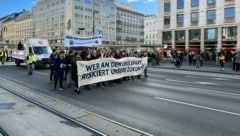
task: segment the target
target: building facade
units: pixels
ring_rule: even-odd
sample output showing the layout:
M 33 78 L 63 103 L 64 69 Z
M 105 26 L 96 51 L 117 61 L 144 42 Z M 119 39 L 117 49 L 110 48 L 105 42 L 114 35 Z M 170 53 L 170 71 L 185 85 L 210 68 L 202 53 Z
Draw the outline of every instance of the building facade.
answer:
M 119 46 L 139 46 L 142 44 L 144 44 L 144 14 L 141 13 L 133 9 L 127 5 L 121 3 L 117 3 L 116 1 L 115 5 L 117 8 L 117 23 L 116 34 L 117 32 L 116 39 L 116 44 Z
M 240 4 L 238 0 L 158 0 L 158 16 L 159 42 L 161 43 L 165 50 L 195 51 L 200 51 L 211 54 L 222 51 L 232 51 L 240 49 L 240 18 L 236 16 L 240 14 Z
M 63 36 L 65 32 L 74 34 L 85 37 L 88 36 L 93 36 L 97 30 L 103 30 L 103 44 L 114 45 L 116 40 L 116 9 L 113 4 L 113 0 L 40 0 L 33 8 L 33 23 L 35 36 L 41 38 L 48 39 L 52 45 L 61 45 L 63 42 Z
M 27 11 L 25 10 L 16 18 L 15 23 L 16 38 L 14 38 L 18 41 L 27 40 L 25 39 L 33 38 L 34 36 L 33 30 L 32 19 L 32 15 L 30 11 Z
M 144 44 L 147 45 L 158 45 L 158 41 L 157 43 L 158 38 L 157 23 L 157 16 L 153 15 L 149 16 L 145 16 L 144 19 Z

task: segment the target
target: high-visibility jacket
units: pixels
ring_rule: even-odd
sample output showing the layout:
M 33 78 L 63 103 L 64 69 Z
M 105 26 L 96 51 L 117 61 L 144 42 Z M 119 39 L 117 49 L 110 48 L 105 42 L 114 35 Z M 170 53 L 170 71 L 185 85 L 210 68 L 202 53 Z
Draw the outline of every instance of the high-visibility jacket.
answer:
M 31 55 L 28 55 L 27 58 L 26 63 L 28 64 L 32 64 L 33 62 L 33 57 L 35 56 Z
M 223 62 L 225 62 L 225 55 L 224 57 L 223 55 L 219 57 L 219 60 Z
M 4 57 L 4 51 L 0 51 L 0 57 Z

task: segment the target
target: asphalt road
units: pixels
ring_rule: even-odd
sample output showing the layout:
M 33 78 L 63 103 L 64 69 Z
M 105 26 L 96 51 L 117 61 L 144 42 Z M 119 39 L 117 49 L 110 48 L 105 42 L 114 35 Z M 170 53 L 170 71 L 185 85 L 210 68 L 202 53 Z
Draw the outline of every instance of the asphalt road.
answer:
M 5 66 L 0 66 L 0 75 L 10 80 L 26 86 L 38 91 L 65 101 L 73 105 L 81 107 L 87 110 L 101 115 L 105 117 L 121 123 L 157 136 L 239 136 L 240 134 L 240 80 L 240 76 L 232 75 L 210 73 L 182 71 L 163 69 L 149 69 L 149 78 L 145 79 L 130 81 L 125 81 L 120 84 L 108 85 L 104 88 L 96 88 L 95 84 L 90 87 L 94 90 L 90 91 L 82 89 L 82 94 L 79 95 L 74 93 L 72 89 L 66 89 L 63 91 L 52 91 L 52 84 L 49 82 L 48 69 L 42 69 L 36 70 L 33 76 L 27 76 L 25 67 Z

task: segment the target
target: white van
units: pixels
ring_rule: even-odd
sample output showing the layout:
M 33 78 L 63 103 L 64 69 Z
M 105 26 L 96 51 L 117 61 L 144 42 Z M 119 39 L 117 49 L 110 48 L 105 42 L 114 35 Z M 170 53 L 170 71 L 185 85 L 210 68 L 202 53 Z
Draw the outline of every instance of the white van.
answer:
M 49 58 L 52 51 L 49 45 L 48 40 L 44 39 L 29 39 L 25 42 L 27 43 L 20 43 L 18 44 L 16 49 L 14 50 L 12 50 L 12 58 L 15 59 L 15 64 L 18 66 L 20 66 L 21 63 L 25 62 L 26 59 L 28 54 L 32 52 L 34 54 L 34 58 L 35 66 L 48 66 L 49 64 Z

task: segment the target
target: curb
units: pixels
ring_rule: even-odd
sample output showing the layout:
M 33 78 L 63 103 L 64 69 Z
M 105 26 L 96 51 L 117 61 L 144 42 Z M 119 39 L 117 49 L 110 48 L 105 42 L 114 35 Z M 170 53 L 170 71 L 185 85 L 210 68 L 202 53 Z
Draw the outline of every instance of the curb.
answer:
M 164 69 L 170 69 L 174 70 L 189 71 L 198 72 L 213 73 L 221 74 L 234 75 L 240 75 L 240 73 L 238 72 L 235 73 L 231 72 L 233 73 L 223 71 L 219 71 L 221 70 L 217 71 L 203 70 L 199 70 L 195 69 L 197 70 L 192 69 L 180 68 L 170 68 L 164 67 L 158 66 L 160 67 L 152 66 L 154 67 L 151 66 L 150 68 L 154 68 L 155 69 L 159 68 Z

